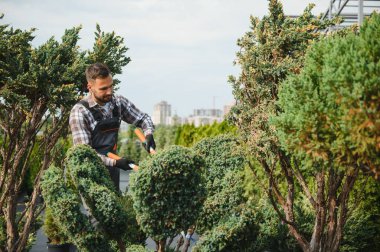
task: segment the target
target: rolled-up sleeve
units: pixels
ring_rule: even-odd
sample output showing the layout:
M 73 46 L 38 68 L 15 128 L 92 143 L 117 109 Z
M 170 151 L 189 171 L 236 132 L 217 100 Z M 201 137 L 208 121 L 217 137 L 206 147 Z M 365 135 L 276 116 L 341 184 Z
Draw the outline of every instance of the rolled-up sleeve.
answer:
M 144 113 L 137 108 L 134 104 L 124 97 L 123 96 L 119 96 L 121 107 L 121 114 L 122 120 L 137 127 L 139 127 L 143 129 L 145 135 L 152 134 L 153 134 L 154 130 L 154 125 L 151 118 L 148 114 Z

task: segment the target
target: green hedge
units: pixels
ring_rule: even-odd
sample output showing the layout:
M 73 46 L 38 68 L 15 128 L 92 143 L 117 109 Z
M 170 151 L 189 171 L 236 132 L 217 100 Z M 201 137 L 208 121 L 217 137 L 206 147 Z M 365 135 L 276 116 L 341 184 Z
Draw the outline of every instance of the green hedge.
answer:
M 130 189 L 138 221 L 144 232 L 155 240 L 161 240 L 175 235 L 194 224 L 204 199 L 205 193 L 201 176 L 201 171 L 203 164 L 201 158 L 190 149 L 178 146 L 171 146 L 141 163 L 139 172 L 130 175 Z

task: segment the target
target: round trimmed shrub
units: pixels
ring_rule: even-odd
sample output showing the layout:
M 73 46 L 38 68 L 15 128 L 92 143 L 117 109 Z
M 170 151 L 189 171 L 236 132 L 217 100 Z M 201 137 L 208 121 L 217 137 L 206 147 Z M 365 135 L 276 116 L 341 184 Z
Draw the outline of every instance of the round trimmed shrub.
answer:
M 130 189 L 138 221 L 144 232 L 155 240 L 161 240 L 174 235 L 194 224 L 197 217 L 205 196 L 205 191 L 201 176 L 201 170 L 203 166 L 203 160 L 190 149 L 178 146 L 172 146 L 167 149 L 158 153 L 140 164 L 140 169 L 137 173 L 131 174 L 130 183 Z

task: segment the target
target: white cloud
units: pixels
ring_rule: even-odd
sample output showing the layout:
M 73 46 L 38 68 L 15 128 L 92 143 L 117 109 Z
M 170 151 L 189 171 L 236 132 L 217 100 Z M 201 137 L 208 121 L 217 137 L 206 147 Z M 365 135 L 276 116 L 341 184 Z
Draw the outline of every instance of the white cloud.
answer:
M 123 82 L 119 92 L 132 100 L 143 110 L 149 113 L 153 110 L 153 105 L 163 99 L 167 100 L 182 116 L 191 113 L 193 108 L 202 107 L 211 107 L 213 102 L 213 96 L 217 96 L 216 103 L 220 108 L 232 99 L 231 89 L 227 81 L 227 75 L 236 73 L 237 69 L 232 65 L 237 49 L 236 40 L 249 30 L 249 15 L 262 17 L 267 11 L 268 1 L 262 0 L 140 0 L 110 0 L 106 1 L 82 0 L 53 1 L 43 0 L 21 0 L 15 1 L 3 0 L 1 11 L 6 14 L 1 23 L 9 23 L 15 27 L 26 29 L 37 27 L 35 45 L 41 44 L 53 35 L 58 38 L 62 36 L 65 29 L 75 26 L 82 25 L 81 38 L 79 45 L 84 49 L 91 48 L 94 38 L 95 24 L 99 23 L 104 31 L 114 31 L 125 39 L 126 46 L 130 48 L 128 55 L 132 58 L 132 62 L 126 67 L 123 75 L 118 77 Z M 284 2 L 285 14 L 300 14 L 307 5 L 308 1 L 288 0 Z M 326 10 L 329 0 L 319 0 L 315 9 L 315 14 Z

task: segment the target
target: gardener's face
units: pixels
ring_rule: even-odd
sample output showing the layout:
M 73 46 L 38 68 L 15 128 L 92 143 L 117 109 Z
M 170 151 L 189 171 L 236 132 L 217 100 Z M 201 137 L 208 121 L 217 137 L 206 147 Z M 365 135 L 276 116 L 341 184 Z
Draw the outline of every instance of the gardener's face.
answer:
M 103 78 L 98 78 L 89 82 L 88 83 L 88 88 L 95 102 L 96 102 L 100 105 L 103 105 L 108 102 L 112 99 L 113 89 L 113 80 L 111 75 L 107 76 L 109 77 Z

